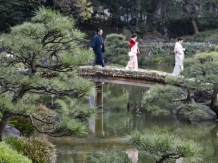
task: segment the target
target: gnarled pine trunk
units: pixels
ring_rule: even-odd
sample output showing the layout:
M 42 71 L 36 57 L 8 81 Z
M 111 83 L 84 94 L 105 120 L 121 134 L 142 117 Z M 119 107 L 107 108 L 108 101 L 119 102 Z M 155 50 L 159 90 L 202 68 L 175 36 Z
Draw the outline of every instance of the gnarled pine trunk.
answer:
M 5 128 L 7 124 L 7 122 L 10 118 L 11 117 L 9 113 L 8 115 L 6 112 L 1 113 L 3 114 L 3 116 L 0 122 L 0 143 L 2 141 L 3 135 L 3 131 Z

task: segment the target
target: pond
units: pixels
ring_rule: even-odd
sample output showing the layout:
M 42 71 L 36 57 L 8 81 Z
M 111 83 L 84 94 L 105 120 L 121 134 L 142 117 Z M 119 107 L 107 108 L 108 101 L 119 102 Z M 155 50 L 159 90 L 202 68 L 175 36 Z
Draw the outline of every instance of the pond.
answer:
M 94 119 L 90 122 L 88 135 L 81 137 L 77 136 L 73 136 L 57 138 L 49 138 L 49 140 L 57 146 L 58 163 L 91 163 L 91 157 L 97 157 L 104 152 L 112 151 L 116 150 L 130 153 L 134 153 L 135 149 L 131 146 L 125 143 L 125 136 L 135 129 L 142 131 L 147 129 L 166 130 L 173 132 L 184 138 L 191 138 L 200 143 L 204 149 L 202 155 L 205 163 L 217 163 L 218 157 L 218 126 L 216 121 L 210 122 L 190 122 L 182 120 L 175 116 L 165 116 L 153 117 L 146 111 L 142 100 L 144 92 L 150 88 L 116 84 L 104 83 L 103 90 L 104 88 L 104 107 L 99 113 L 98 119 Z M 138 163 L 155 163 L 152 159 L 142 155 L 135 155 L 132 157 L 137 157 Z M 133 110 L 127 110 L 127 103 L 131 100 L 133 103 Z
M 174 68 L 174 65 L 148 65 L 144 66 L 141 67 L 140 65 L 139 68 L 143 69 L 147 69 L 161 71 L 165 72 L 172 73 Z

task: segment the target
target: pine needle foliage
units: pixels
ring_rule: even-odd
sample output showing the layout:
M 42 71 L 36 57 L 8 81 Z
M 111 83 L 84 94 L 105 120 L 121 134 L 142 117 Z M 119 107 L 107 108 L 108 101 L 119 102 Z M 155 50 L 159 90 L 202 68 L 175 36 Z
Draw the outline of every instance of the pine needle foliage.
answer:
M 158 115 L 162 114 L 165 115 L 170 114 L 173 109 L 181 105 L 182 104 L 179 100 L 178 102 L 176 101 L 174 102 L 173 100 L 182 98 L 184 95 L 184 94 L 183 90 L 174 86 L 169 85 L 165 86 L 160 85 L 156 85 L 153 87 L 151 87 L 149 91 L 144 94 L 143 99 L 146 105 L 146 109 L 153 115 Z
M 120 34 L 108 34 L 106 37 L 105 42 L 106 50 L 104 54 L 105 55 L 105 59 L 108 63 L 112 64 L 116 64 L 123 65 L 123 66 L 127 64 L 127 61 L 129 57 L 128 54 L 129 49 L 128 45 L 128 41 L 126 41 L 126 37 L 124 35 Z
M 131 133 L 127 138 L 129 142 L 136 146 L 140 153 L 145 154 L 151 157 L 155 160 L 156 163 L 171 162 L 175 162 L 175 160 L 181 157 L 183 157 L 183 162 L 196 163 L 201 162 L 202 160 L 200 156 L 200 152 L 202 151 L 202 147 L 197 143 L 192 140 L 188 139 L 183 140 L 178 136 L 168 132 L 159 132 L 149 131 L 149 130 L 142 133 L 136 130 L 136 131 L 131 132 Z
M 158 85 L 153 86 L 144 96 L 145 103 L 147 104 L 147 110 L 151 112 L 153 115 L 164 114 L 169 114 L 173 112 L 173 110 L 179 110 L 179 114 L 181 114 L 191 120 L 203 120 L 216 119 L 218 112 L 217 96 L 218 92 L 218 52 L 214 51 L 209 53 L 202 53 L 196 54 L 193 58 L 189 58 L 185 59 L 184 64 L 185 69 L 182 71 L 181 76 L 166 76 L 166 82 L 170 84 L 183 86 L 181 87 L 177 87 L 168 85 L 164 86 Z M 213 112 L 215 112 L 212 117 L 208 116 Z M 212 109 L 212 111 L 209 110 Z
M 196 55 L 192 58 L 185 60 L 185 65 L 186 69 L 185 70 L 182 74 L 188 78 L 195 78 L 195 81 L 197 81 L 196 86 L 200 87 L 204 87 L 205 86 L 197 83 L 208 83 L 213 84 L 214 87 L 213 88 L 217 87 L 218 83 L 218 75 L 217 77 L 218 71 L 218 52 L 213 51 L 215 52 L 205 53 L 201 53 Z
M 75 134 L 82 134 L 86 133 L 86 124 L 91 116 L 96 114 L 95 109 L 90 109 L 85 104 L 81 105 L 69 101 L 85 98 L 95 93 L 94 84 L 80 77 L 76 73 L 78 66 L 91 64 L 94 59 L 94 55 L 88 50 L 83 47 L 85 34 L 76 29 L 74 20 L 66 16 L 62 16 L 59 12 L 48 9 L 42 7 L 35 11 L 35 15 L 30 22 L 26 22 L 20 25 L 11 28 L 11 33 L 2 35 L 4 52 L 12 55 L 12 57 L 5 57 L 5 54 L 0 56 L 0 83 L 1 88 L 0 93 L 0 111 L 1 115 L 0 128 L 0 140 L 2 140 L 2 132 L 8 120 L 13 117 L 20 116 L 30 119 L 31 124 L 38 132 L 47 134 L 53 136 L 61 136 Z M 55 98 L 55 110 L 51 111 L 45 111 L 52 109 L 48 106 L 44 107 L 45 113 L 41 114 L 38 107 L 42 105 L 37 99 L 41 96 Z M 22 65 L 21 69 L 15 69 L 16 65 Z

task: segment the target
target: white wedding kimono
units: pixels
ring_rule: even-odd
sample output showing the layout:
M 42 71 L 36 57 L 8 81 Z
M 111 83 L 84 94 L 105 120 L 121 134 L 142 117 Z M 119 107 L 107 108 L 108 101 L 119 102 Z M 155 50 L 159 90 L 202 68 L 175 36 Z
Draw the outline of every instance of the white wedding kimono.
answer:
M 131 56 L 130 57 L 130 58 L 127 64 L 126 69 L 130 69 L 129 68 L 131 69 L 138 70 L 138 61 L 137 57 L 138 47 L 138 43 L 137 41 L 136 43 L 134 39 L 135 44 L 135 45 L 131 47 L 130 51 L 135 55 Z
M 184 66 L 183 67 L 184 54 L 184 50 L 182 46 L 179 42 L 176 42 L 174 49 L 175 57 L 175 66 L 172 74 L 175 75 L 179 75 L 182 70 L 183 72 Z

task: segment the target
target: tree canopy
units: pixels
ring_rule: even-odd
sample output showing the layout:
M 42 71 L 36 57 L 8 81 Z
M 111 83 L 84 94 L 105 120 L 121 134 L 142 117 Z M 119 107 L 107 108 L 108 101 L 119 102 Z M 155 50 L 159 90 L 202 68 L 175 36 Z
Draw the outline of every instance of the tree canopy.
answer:
M 79 19 L 83 20 L 86 20 L 92 17 L 91 16 L 91 15 L 93 11 L 92 7 L 90 2 L 86 0 L 59 0 L 55 2 L 60 6 L 61 10 L 67 14 L 68 15 L 73 16 L 71 17 Z
M 210 120 L 202 118 L 207 116 L 208 114 L 214 116 L 211 120 L 217 118 L 218 112 L 217 98 L 218 90 L 218 79 L 217 75 L 218 69 L 218 56 L 216 51 L 208 53 L 202 53 L 196 54 L 193 58 L 189 58 L 185 59 L 184 65 L 185 69 L 182 73 L 183 76 L 174 77 L 169 75 L 166 79 L 169 83 L 174 84 L 178 84 L 183 86 L 183 88 L 176 87 L 171 85 L 165 86 L 157 85 L 151 88 L 149 92 L 144 95 L 144 100 L 147 105 L 146 109 L 155 115 L 162 114 L 168 114 L 172 113 L 176 110 L 176 114 L 182 114 L 186 117 L 192 120 Z M 213 114 L 210 110 L 211 108 L 214 113 Z
M 156 163 L 162 163 L 166 161 L 174 161 L 182 157 L 184 162 L 195 163 L 195 162 L 199 162 L 201 161 L 200 154 L 202 147 L 197 143 L 192 140 L 183 140 L 178 136 L 174 134 L 166 132 L 162 133 L 147 131 L 145 133 L 141 133 L 137 131 L 133 131 L 128 137 L 128 141 L 129 141 L 137 147 L 137 149 L 142 153 L 140 154 L 145 154 L 151 157 L 155 160 Z
M 43 0 L 45 1 L 37 0 L 20 0 L 10 1 L 2 0 L 0 14 L 0 31 L 8 31 L 10 26 L 14 26 L 21 23 L 26 20 L 28 20 L 33 16 L 32 12 L 36 6 L 41 6 L 50 7 L 59 10 L 65 14 L 74 18 L 79 25 L 91 25 L 96 26 L 100 24 L 105 25 L 109 24 L 114 25 L 115 22 L 119 22 L 119 28 L 124 26 L 135 32 L 142 33 L 154 31 L 157 31 L 162 34 L 169 37 L 175 37 L 183 35 L 196 34 L 204 30 L 217 28 L 217 21 L 216 19 L 218 15 L 217 11 L 218 1 L 216 0 L 159 0 L 152 1 L 132 0 L 113 0 L 109 1 L 97 0 Z M 110 11 L 106 14 L 104 11 Z
M 85 34 L 74 27 L 75 23 L 72 19 L 66 16 L 62 16 L 59 12 L 48 9 L 42 7 L 35 11 L 35 15 L 30 22 L 26 22 L 12 28 L 10 34 L 4 34 L 0 37 L 3 39 L 3 50 L 12 57 L 5 57 L 6 53 L 0 56 L 0 84 L 1 88 L 0 95 L 0 112 L 1 116 L 0 125 L 0 140 L 2 140 L 2 132 L 8 120 L 13 117 L 17 116 L 21 116 L 29 119 L 31 124 L 38 132 L 47 134 L 53 136 L 59 136 L 75 134 L 84 134 L 86 131 L 86 123 L 90 117 L 95 114 L 95 109 L 89 109 L 89 106 L 75 100 L 86 96 L 95 93 L 94 87 L 93 83 L 78 77 L 76 71 L 78 66 L 92 63 L 94 59 L 93 54 L 84 47 L 84 40 Z M 52 97 L 53 108 L 51 109 L 50 105 L 43 105 L 40 101 L 41 96 Z M 20 66 L 20 70 L 15 68 Z
M 126 41 L 126 37 L 124 35 L 118 34 L 110 34 L 106 36 L 105 43 L 106 48 L 107 46 L 107 51 L 104 53 L 106 62 L 107 62 L 111 64 L 117 64 L 125 66 L 127 62 L 128 57 L 129 58 L 127 54 L 128 54 L 129 49 L 128 45 L 128 41 Z

